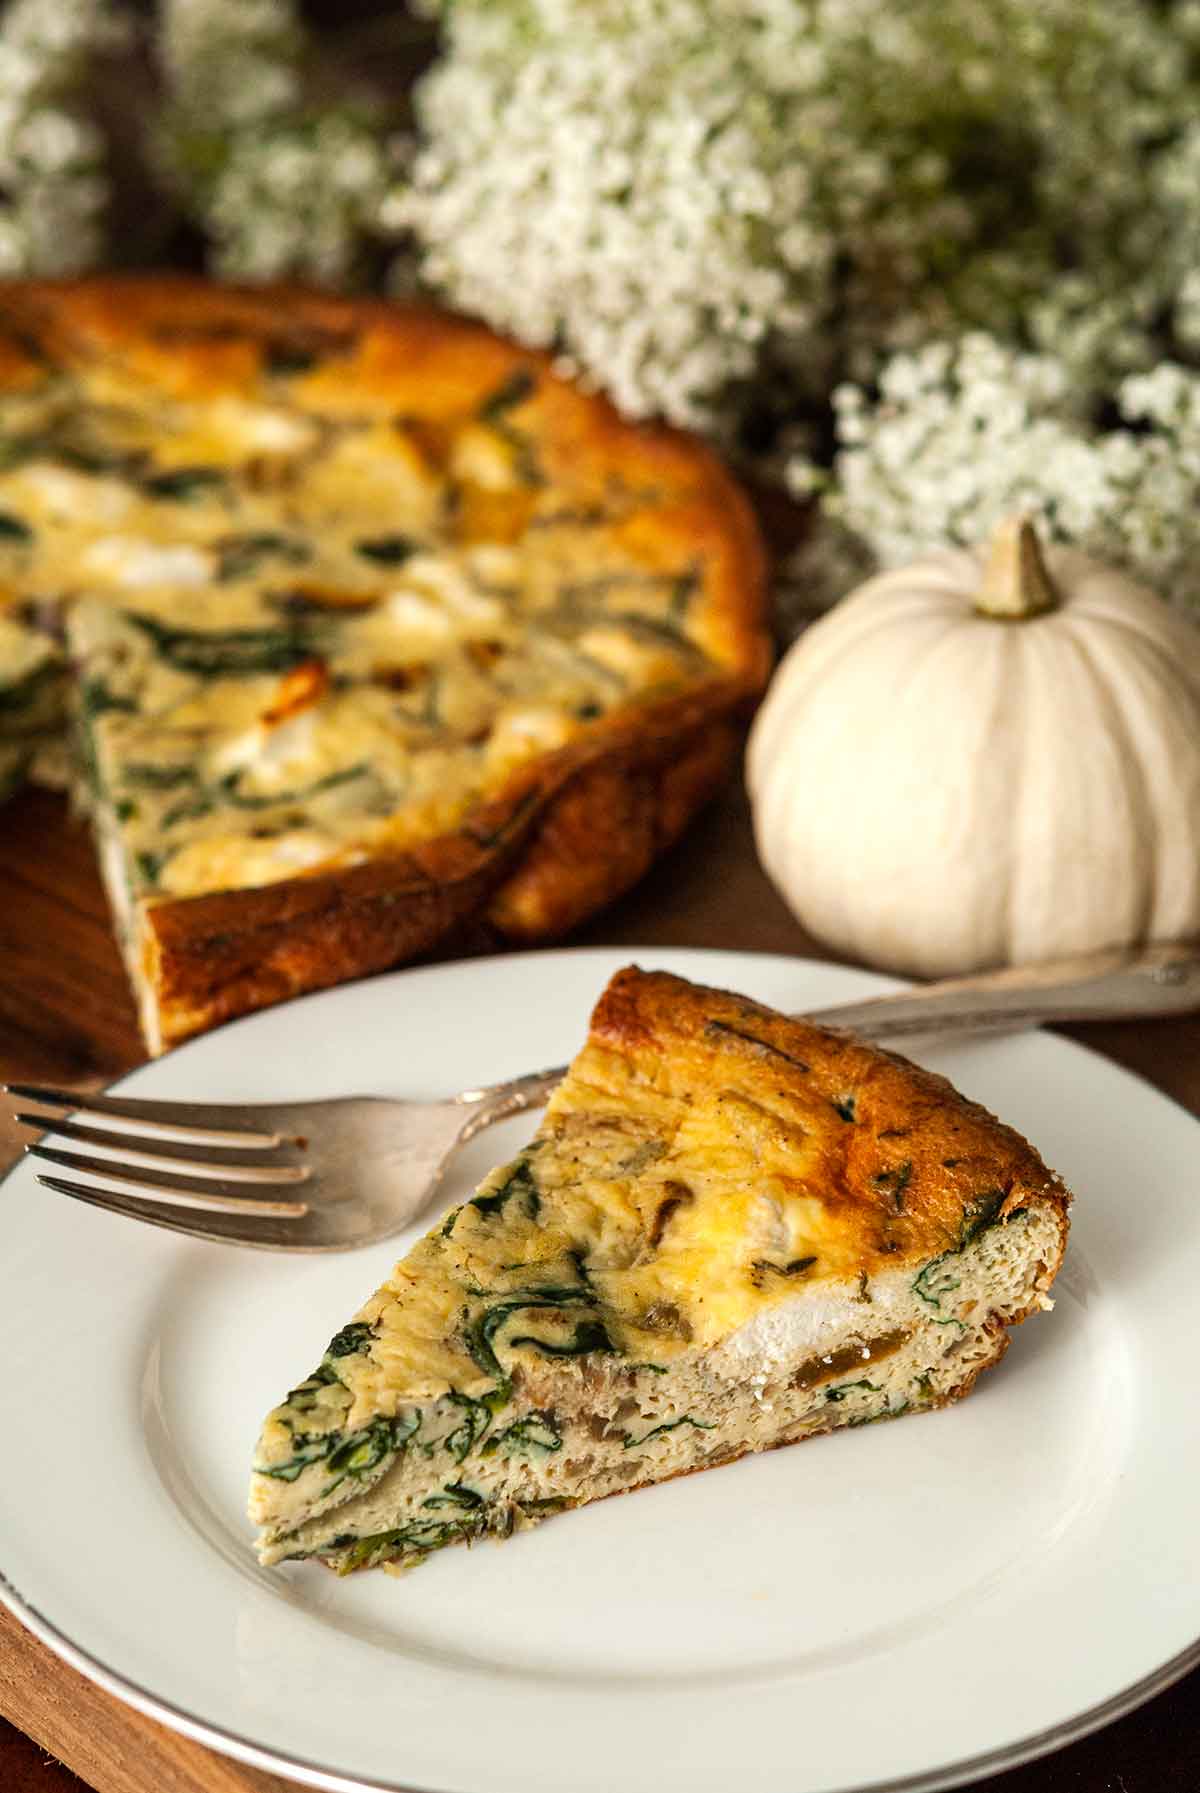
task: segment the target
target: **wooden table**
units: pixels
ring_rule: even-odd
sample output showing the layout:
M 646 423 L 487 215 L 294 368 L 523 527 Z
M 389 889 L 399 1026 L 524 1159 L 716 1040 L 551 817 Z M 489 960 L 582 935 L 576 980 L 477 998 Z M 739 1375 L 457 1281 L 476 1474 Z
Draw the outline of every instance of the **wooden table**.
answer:
M 30 791 L 0 813 L 0 1079 L 38 1079 L 82 1085 L 104 1083 L 144 1058 L 85 830 L 69 821 L 60 799 Z M 278 1793 L 292 1783 L 224 1760 L 140 1717 L 69 1670 L 0 1610 L 0 1793 L 80 1793 L 81 1780 L 102 1793 Z M 693 945 L 808 954 L 815 951 L 756 865 L 744 801 L 732 787 L 647 880 L 579 937 L 591 944 Z M 974 1785 L 974 1793 L 1193 1793 L 1200 1787 L 1200 1669 L 1130 1717 L 1048 1759 Z M 1145 1077 L 1200 1116 L 1200 1025 L 1200 1019 L 1064 1030 Z M 16 1130 L 0 1122 L 0 1154 L 17 1152 Z M 998 1663 L 996 1688 L 1003 1699 L 1003 1663 Z

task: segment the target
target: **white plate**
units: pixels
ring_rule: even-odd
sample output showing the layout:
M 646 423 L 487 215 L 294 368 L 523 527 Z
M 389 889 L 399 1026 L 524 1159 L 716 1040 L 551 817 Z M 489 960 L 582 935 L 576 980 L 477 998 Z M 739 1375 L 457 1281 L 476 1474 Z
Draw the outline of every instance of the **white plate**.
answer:
M 752 1782 L 763 1793 L 947 1786 L 1066 1741 L 1163 1686 L 1196 1658 L 1200 1618 L 1196 1274 L 1200 1253 L 1196 1123 L 1151 1089 L 1073 1045 L 1035 1034 L 938 1052 L 935 1064 L 1030 1136 L 1079 1194 L 1057 1311 L 1019 1329 L 1007 1359 L 961 1408 L 834 1436 L 560 1518 L 499 1548 L 448 1551 L 402 1581 L 375 1574 L 340 1581 L 311 1564 L 260 1570 L 243 1514 L 246 1475 L 260 1419 L 370 1291 L 411 1236 L 342 1256 L 295 1258 L 206 1245 L 106 1216 L 40 1190 L 24 1165 L 4 1185 L 0 1306 L 0 1595 L 53 1649 L 128 1702 L 225 1752 L 324 1787 L 378 1786 L 473 1793 L 721 1793 Z M 451 1091 L 568 1057 L 581 1041 L 591 1002 L 627 952 L 542 953 L 412 971 L 304 999 L 211 1034 L 126 1080 L 140 1094 L 217 1100 Z M 880 987 L 860 972 L 767 956 L 653 950 L 640 961 L 743 990 L 789 1010 L 829 1003 Z M 527 1116 L 475 1143 L 445 1195 L 453 1200 L 530 1130 Z

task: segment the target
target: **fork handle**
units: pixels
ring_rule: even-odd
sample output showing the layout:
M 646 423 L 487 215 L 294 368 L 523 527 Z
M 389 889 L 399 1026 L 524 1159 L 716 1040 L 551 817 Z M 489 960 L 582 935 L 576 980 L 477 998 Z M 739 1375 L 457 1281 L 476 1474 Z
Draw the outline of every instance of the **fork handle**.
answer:
M 922 1035 L 961 1037 L 1025 1029 L 1052 1022 L 1122 1020 L 1189 1014 L 1200 1008 L 1200 951 L 1193 941 L 1106 951 L 951 980 L 809 1012 L 797 1018 L 825 1026 L 848 1028 L 875 1042 Z M 524 1075 L 509 1082 L 464 1092 L 457 1101 L 475 1110 L 463 1127 L 463 1140 L 496 1121 L 543 1104 L 566 1073 L 564 1066 Z
M 1179 942 L 1100 952 L 952 980 L 811 1012 L 806 1018 L 821 1025 L 850 1028 L 873 1040 L 894 1040 L 921 1034 L 964 1036 L 1028 1028 L 1050 1022 L 1125 1020 L 1186 1014 L 1200 1009 L 1200 953 L 1195 942 Z

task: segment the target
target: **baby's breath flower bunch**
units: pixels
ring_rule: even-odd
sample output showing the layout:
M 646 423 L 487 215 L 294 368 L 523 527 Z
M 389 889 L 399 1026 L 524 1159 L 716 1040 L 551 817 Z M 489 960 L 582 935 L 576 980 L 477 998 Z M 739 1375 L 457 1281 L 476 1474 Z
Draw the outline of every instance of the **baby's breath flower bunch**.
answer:
M 827 390 L 834 372 L 869 377 L 882 354 L 964 326 L 1014 331 L 1068 359 L 1092 382 L 1153 358 L 1149 338 L 1163 305 L 1162 281 L 1145 272 L 1177 249 L 1180 207 L 1200 221 L 1184 165 L 1174 171 L 1175 215 L 1158 199 L 1169 177 L 1157 164 L 1199 99 L 1188 36 L 1169 9 L 1133 0 L 1081 8 L 1075 0 L 879 0 L 443 0 L 446 49 L 417 95 L 424 139 L 408 185 L 390 200 L 387 215 L 417 232 L 429 281 L 528 341 L 557 343 L 631 410 L 707 425 L 746 406 L 750 381 L 786 367 L 792 392 Z
M 332 282 L 359 273 L 366 241 L 378 236 L 379 209 L 394 173 L 387 104 L 337 91 L 293 0 L 160 0 L 152 11 L 125 0 L 12 0 L 0 13 L 0 275 L 65 273 L 122 257 L 125 244 L 105 237 L 112 188 L 108 117 L 96 73 L 109 53 L 127 46 L 134 54 L 116 105 L 127 113 L 120 130 L 127 173 L 136 164 L 138 192 L 148 189 L 166 223 L 179 211 L 201 227 L 215 271 L 251 280 L 294 273 Z
M 814 191 L 821 174 L 782 123 L 789 88 L 808 93 L 813 81 L 812 56 L 797 57 L 787 7 L 775 7 L 783 22 L 747 31 L 743 0 L 720 7 L 677 0 L 522 0 L 517 4 L 462 4 L 446 8 L 447 49 L 418 94 L 424 138 L 410 181 L 389 200 L 386 219 L 414 231 L 422 245 L 424 277 L 463 305 L 533 343 L 554 343 L 632 414 L 662 412 L 683 423 L 709 422 L 715 395 L 753 375 L 767 333 L 796 342 L 813 338 L 831 273 L 829 235 L 813 230 Z
M 103 136 L 85 114 L 85 81 L 96 59 L 117 46 L 123 34 L 120 19 L 104 0 L 13 0 L 0 17 L 0 278 L 31 272 L 71 273 L 96 261 L 103 245 L 103 215 L 109 195 Z
M 423 138 L 407 182 L 389 198 L 384 215 L 415 233 L 427 281 L 511 333 L 555 348 L 636 414 L 657 413 L 746 442 L 745 422 L 797 420 L 837 384 L 834 478 L 791 456 L 792 490 L 825 489 L 820 582 L 834 595 L 863 571 L 939 541 L 969 541 L 1017 505 L 1040 513 L 1054 536 L 1093 547 L 1179 597 L 1200 591 L 1191 548 L 1200 536 L 1192 375 L 1176 363 L 1200 353 L 1200 5 L 1119 0 L 1094 8 L 1063 0 L 691 0 L 426 0 L 443 18 L 445 51 L 417 93 Z M 814 588 L 813 555 L 803 561 L 803 585 Z
M 631 412 L 700 427 L 822 501 L 824 590 L 937 541 L 974 541 L 1003 511 L 1032 509 L 1054 537 L 1092 547 L 1184 601 L 1200 604 L 1192 519 L 1200 510 L 1200 108 L 1200 0 L 740 0 L 412 0 L 378 1 L 377 22 L 410 36 L 414 11 L 440 29 L 439 52 L 414 92 L 416 130 L 396 148 L 409 97 L 366 71 L 354 78 L 294 0 L 13 0 L 0 15 L 0 274 L 73 269 L 102 259 L 112 157 L 89 80 L 122 22 L 154 80 L 139 104 L 150 182 L 166 213 L 190 219 L 216 272 L 252 280 L 294 274 L 343 283 L 390 273 L 393 288 L 417 283 L 559 358 Z M 798 446 L 825 433 L 834 465 L 814 467 Z M 800 580 L 816 589 L 811 554 Z
M 376 119 L 347 104 L 314 104 L 306 94 L 305 65 L 308 42 L 292 0 L 162 0 L 159 35 L 167 103 L 163 131 L 167 161 L 189 205 L 209 233 L 214 269 L 227 276 L 255 281 L 294 273 L 332 282 L 353 273 L 363 233 L 373 227 L 391 172 L 386 138 Z
M 1098 429 L 1080 417 L 1068 370 L 1059 358 L 1022 352 L 982 333 L 896 355 L 882 371 L 875 394 L 845 385 L 834 394 L 839 446 L 825 509 L 835 528 L 868 545 L 876 565 L 897 565 L 939 545 L 978 546 L 1004 517 L 1021 512 L 1040 519 L 1046 537 L 1079 546 L 1189 606 L 1200 604 L 1200 374 L 1169 362 L 1120 381 L 1115 392 L 1116 427 Z M 790 470 L 797 491 L 809 492 L 822 476 L 797 459 Z

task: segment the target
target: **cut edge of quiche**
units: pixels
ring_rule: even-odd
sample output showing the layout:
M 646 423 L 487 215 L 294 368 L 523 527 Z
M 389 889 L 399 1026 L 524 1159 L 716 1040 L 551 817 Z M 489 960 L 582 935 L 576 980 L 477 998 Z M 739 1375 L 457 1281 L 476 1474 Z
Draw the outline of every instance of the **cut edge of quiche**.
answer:
M 1069 1194 L 1028 1143 L 941 1078 L 852 1037 L 792 1020 L 738 996 L 629 967 L 601 995 L 588 1036 L 528 1147 L 419 1241 L 262 1426 L 248 1505 L 263 1563 L 314 1558 L 342 1573 L 379 1565 L 398 1573 L 447 1545 L 507 1535 L 559 1511 L 829 1431 L 943 1406 L 962 1397 L 1006 1349 L 1009 1328 L 1045 1307 L 1067 1243 Z
M 0 586 L 16 624 L 64 606 L 68 650 L 46 692 L 67 689 L 105 880 L 151 1051 L 244 1012 L 415 956 L 458 927 L 519 943 L 558 936 L 635 881 L 714 789 L 736 754 L 739 715 L 764 684 L 769 661 L 763 545 L 744 494 L 704 444 L 667 428 L 624 422 L 606 400 L 563 379 L 551 358 L 432 308 L 337 298 L 295 288 L 240 289 L 182 277 L 114 276 L 0 288 Z M 19 778 L 32 753 L 5 749 L 0 713 L 0 775 Z
M 0 801 L 4 800 L 40 762 L 43 766 L 43 782 L 54 782 L 47 751 L 62 726 L 61 665 L 52 641 L 19 627 L 0 610 Z

